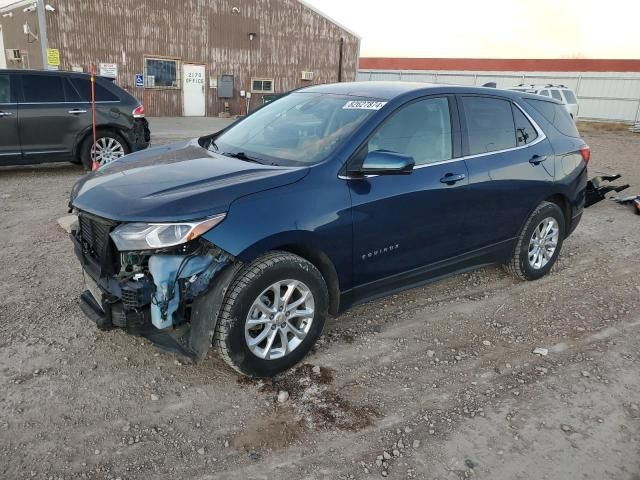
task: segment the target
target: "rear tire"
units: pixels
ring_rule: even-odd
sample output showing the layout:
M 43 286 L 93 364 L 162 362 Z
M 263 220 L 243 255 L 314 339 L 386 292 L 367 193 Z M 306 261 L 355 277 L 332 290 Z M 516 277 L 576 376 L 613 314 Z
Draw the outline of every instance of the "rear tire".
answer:
M 101 166 L 125 155 L 131 152 L 128 144 L 121 135 L 111 130 L 98 130 L 96 136 L 96 144 L 99 146 L 98 157 L 100 157 L 100 151 L 104 149 L 103 159 L 98 158 L 98 161 Z M 92 135 L 90 134 L 82 143 L 80 153 L 81 162 L 86 170 L 92 170 Z
M 535 280 L 541 278 L 549 272 L 558 258 L 563 242 L 566 229 L 564 215 L 561 209 L 557 204 L 545 201 L 540 204 L 529 217 L 519 236 L 510 261 L 504 265 L 505 270 L 521 280 Z
M 215 332 L 214 345 L 225 362 L 236 371 L 244 375 L 256 377 L 271 377 L 294 366 L 309 352 L 322 333 L 328 309 L 328 290 L 323 277 L 316 267 L 305 259 L 287 252 L 270 252 L 260 257 L 239 272 L 229 288 L 222 305 Z

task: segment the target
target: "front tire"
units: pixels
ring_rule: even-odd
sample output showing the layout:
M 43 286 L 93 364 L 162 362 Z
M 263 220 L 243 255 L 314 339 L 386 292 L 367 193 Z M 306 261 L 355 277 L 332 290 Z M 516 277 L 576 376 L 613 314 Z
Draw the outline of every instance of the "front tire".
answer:
M 541 278 L 549 272 L 558 258 L 563 242 L 566 230 L 564 214 L 557 204 L 545 201 L 540 204 L 529 217 L 518 239 L 511 259 L 505 266 L 506 271 L 523 280 L 535 280 Z
M 322 333 L 328 309 L 328 290 L 322 275 L 314 265 L 301 257 L 285 252 L 271 252 L 260 257 L 240 271 L 232 283 L 223 302 L 214 338 L 214 344 L 221 356 L 228 365 L 243 375 L 258 377 L 271 377 L 294 366 L 309 352 Z

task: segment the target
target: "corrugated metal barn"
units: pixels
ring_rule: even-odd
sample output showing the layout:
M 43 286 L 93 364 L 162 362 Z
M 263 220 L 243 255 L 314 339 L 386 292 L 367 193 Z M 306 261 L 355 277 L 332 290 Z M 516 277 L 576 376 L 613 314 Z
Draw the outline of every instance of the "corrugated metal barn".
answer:
M 378 58 L 362 58 L 357 78 L 364 81 L 375 80 L 413 81 L 446 84 L 473 85 L 479 86 L 494 81 L 498 88 L 509 88 L 521 84 L 563 84 L 573 89 L 579 101 L 579 119 L 632 122 L 640 122 L 640 60 L 599 60 L 577 59 L 529 60 L 510 59 Z
M 292 0 L 49 0 L 22 0 L 0 10 L 0 68 L 37 68 L 87 71 L 93 62 L 99 74 L 115 77 L 117 83 L 145 103 L 148 115 L 163 116 L 236 114 L 244 112 L 247 106 L 247 91 L 251 109 L 262 103 L 263 96 L 280 93 L 309 84 L 355 80 L 360 42 L 357 35 L 302 1 Z

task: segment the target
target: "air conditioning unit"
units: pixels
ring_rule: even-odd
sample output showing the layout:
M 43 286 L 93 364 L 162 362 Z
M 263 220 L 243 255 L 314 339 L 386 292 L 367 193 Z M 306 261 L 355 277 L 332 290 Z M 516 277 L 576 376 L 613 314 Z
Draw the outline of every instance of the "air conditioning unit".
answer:
M 20 61 L 21 59 L 21 54 L 19 49 L 6 49 L 6 58 L 7 60 L 16 61 Z
M 301 80 L 308 81 L 312 81 L 314 77 L 314 72 L 310 71 L 302 71 L 301 74 Z

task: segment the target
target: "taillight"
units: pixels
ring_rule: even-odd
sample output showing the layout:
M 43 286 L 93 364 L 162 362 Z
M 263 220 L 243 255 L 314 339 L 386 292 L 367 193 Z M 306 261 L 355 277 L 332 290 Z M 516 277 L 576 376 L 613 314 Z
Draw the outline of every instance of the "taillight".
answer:
M 586 164 L 589 162 L 590 158 L 590 147 L 585 145 L 585 146 L 580 149 L 580 152 L 585 163 Z
M 134 118 L 143 118 L 145 115 L 145 110 L 143 105 L 140 105 L 134 109 L 132 113 Z

